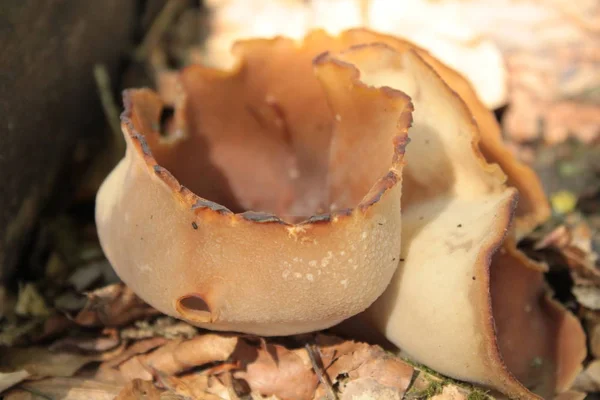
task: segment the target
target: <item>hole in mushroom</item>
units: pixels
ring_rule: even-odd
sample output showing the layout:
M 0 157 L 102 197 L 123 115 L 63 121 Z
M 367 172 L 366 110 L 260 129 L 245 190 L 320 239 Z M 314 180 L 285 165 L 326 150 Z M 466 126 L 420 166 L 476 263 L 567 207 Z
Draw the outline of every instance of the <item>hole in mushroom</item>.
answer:
M 187 295 L 182 297 L 177 300 L 177 309 L 182 316 L 187 319 L 198 322 L 212 322 L 212 315 L 210 307 L 207 303 L 201 296 L 192 294 L 193 295 Z
M 160 114 L 159 129 L 161 136 L 165 138 L 170 136 L 174 128 L 174 108 L 166 106 L 162 110 Z

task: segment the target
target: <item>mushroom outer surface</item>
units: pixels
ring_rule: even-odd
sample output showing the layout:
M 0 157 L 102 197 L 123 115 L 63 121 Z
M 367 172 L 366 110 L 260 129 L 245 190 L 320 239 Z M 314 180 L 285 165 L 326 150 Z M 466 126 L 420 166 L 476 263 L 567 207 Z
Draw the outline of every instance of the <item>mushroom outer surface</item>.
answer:
M 286 39 L 248 41 L 237 46 L 240 61 L 232 71 L 219 71 L 194 65 L 180 72 L 181 93 L 166 135 L 160 132 L 164 105 L 154 91 L 143 89 L 126 91 L 122 126 L 127 146 L 126 156 L 105 180 L 97 195 L 96 222 L 101 245 L 119 277 L 144 300 L 162 312 L 207 329 L 251 333 L 265 336 L 294 334 L 327 328 L 366 309 L 386 288 L 397 267 L 401 232 L 401 174 L 412 105 L 406 94 L 386 88 L 372 88 L 360 83 L 359 71 L 327 54 L 317 57 L 335 39 L 317 34 L 300 45 Z

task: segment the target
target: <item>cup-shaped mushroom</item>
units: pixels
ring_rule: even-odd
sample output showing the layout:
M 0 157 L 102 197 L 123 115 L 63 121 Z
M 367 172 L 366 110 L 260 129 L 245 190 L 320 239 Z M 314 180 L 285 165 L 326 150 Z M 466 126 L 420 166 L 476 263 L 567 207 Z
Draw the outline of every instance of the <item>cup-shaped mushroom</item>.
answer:
M 384 84 L 408 93 L 414 105 L 413 122 L 409 132 L 411 142 L 406 151 L 406 165 L 403 171 L 402 246 L 399 268 L 386 291 L 365 313 L 365 317 L 390 341 L 418 361 L 448 376 L 485 385 L 516 398 L 538 398 L 532 391 L 546 398 L 566 389 L 573 380 L 585 356 L 585 336 L 577 319 L 547 296 L 541 268 L 517 250 L 510 229 L 517 202 L 517 191 L 505 185 L 506 178 L 497 165 L 487 164 L 477 145 L 479 133 L 468 108 L 422 57 L 411 51 L 400 52 L 386 44 L 371 44 L 340 54 L 339 58 L 359 68 L 363 81 L 376 87 Z
M 482 384 L 516 398 L 547 397 L 568 387 L 585 356 L 585 338 L 577 319 L 548 297 L 541 268 L 518 251 L 514 240 L 547 216 L 547 205 L 534 172 L 517 162 L 502 145 L 492 114 L 483 107 L 466 81 L 421 49 L 399 39 L 363 30 L 351 30 L 333 38 L 320 30 L 307 36 L 301 44 L 284 39 L 242 41 L 234 49 L 240 61 L 232 71 L 217 71 L 193 65 L 180 73 L 173 117 L 169 118 L 159 97 L 148 89 L 127 92 L 123 126 L 128 148 L 125 158 L 107 179 L 98 194 L 97 221 L 102 246 L 118 273 L 141 297 L 160 310 L 206 328 L 274 335 L 297 333 L 328 327 L 361 311 L 360 328 L 379 333 L 416 360 L 450 377 Z
M 327 328 L 366 309 L 386 289 L 399 262 L 401 226 L 401 172 L 412 108 L 408 96 L 388 88 L 372 88 L 361 83 L 357 69 L 327 54 L 313 60 L 323 49 L 322 41 L 308 41 L 300 45 L 288 40 L 248 41 L 235 49 L 241 61 L 230 71 L 220 71 L 198 66 L 187 67 L 179 76 L 180 93 L 173 113 L 166 109 L 158 95 L 147 89 L 126 91 L 122 126 L 128 149 L 124 158 L 107 178 L 98 192 L 96 218 L 101 245 L 120 278 L 142 298 L 160 311 L 205 328 L 268 335 L 293 334 Z

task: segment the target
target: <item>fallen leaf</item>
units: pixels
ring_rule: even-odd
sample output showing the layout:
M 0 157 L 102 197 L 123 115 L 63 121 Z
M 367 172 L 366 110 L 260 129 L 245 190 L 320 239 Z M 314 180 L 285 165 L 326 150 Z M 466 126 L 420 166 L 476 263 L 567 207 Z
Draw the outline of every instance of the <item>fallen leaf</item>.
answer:
M 123 348 L 121 347 L 100 354 L 86 355 L 76 353 L 60 352 L 53 352 L 46 348 L 38 347 L 33 347 L 21 348 L 14 347 L 4 349 L 0 360 L 0 372 L 11 372 L 25 370 L 31 375 L 31 379 L 37 379 L 47 377 L 71 377 L 84 366 L 90 362 L 107 360 L 113 358 L 122 352 Z
M 205 395 L 213 396 L 216 400 L 220 397 L 208 393 L 207 391 L 211 377 L 199 374 L 192 374 L 182 377 L 167 377 L 159 381 L 170 391 L 178 394 L 184 397 L 195 399 L 200 398 Z
M 593 236 L 591 228 L 581 216 L 577 214 L 571 214 L 565 219 L 565 223 L 557 227 L 537 240 L 532 249 L 540 255 L 545 251 L 557 253 L 562 258 L 557 262 L 562 265 L 566 264 L 571 270 L 575 283 L 579 285 L 600 285 L 600 269 L 597 268 L 598 255 L 593 249 L 592 240 Z
M 237 394 L 234 388 L 234 383 L 228 373 L 220 376 L 209 376 L 197 374 L 191 374 L 183 377 L 174 377 L 168 378 L 168 385 L 166 385 L 171 393 L 178 395 L 185 399 L 204 400 L 239 400 L 240 398 Z
M 575 297 L 580 304 L 592 310 L 600 310 L 600 288 L 593 286 L 576 286 L 572 288 L 572 292 Z
M 238 337 L 218 334 L 204 334 L 188 340 L 173 340 L 147 354 L 133 357 L 121 364 L 118 368 L 126 379 L 130 380 L 138 378 L 147 380 L 152 379 L 154 371 L 169 376 L 177 374 L 196 367 L 211 363 L 224 361 L 228 359 L 234 351 L 238 343 Z
M 578 375 L 572 387 L 573 390 L 578 391 L 590 393 L 596 392 L 600 392 L 600 360 L 594 360 Z
M 158 337 L 156 338 L 152 338 L 135 342 L 131 346 L 127 347 L 125 351 L 121 354 L 114 358 L 104 362 L 100 367 L 114 367 L 126 361 L 134 356 L 147 353 L 152 350 L 158 347 L 163 345 L 169 341 L 164 338 Z
M 71 352 L 77 351 L 87 353 L 102 353 L 116 348 L 121 342 L 116 330 L 108 330 L 105 335 L 90 337 L 84 337 L 81 333 L 77 336 L 63 338 L 53 343 L 49 348 L 49 350 L 56 352 L 62 351 Z
M 11 390 L 4 395 L 4 400 L 34 400 L 42 399 L 79 400 L 83 399 L 90 400 L 113 400 L 122 389 L 122 385 L 113 384 L 86 379 L 73 377 L 75 378 L 52 378 L 33 381 L 22 384 L 17 388 Z
M 151 381 L 147 381 L 136 379 L 127 384 L 119 393 L 115 400 L 160 400 L 162 391 L 155 387 Z
M 224 374 L 220 376 L 213 376 L 209 378 L 209 381 L 207 391 L 209 394 L 217 396 L 222 399 L 227 400 L 241 400 L 234 389 L 234 383 L 233 378 L 231 374 Z M 206 398 L 210 399 L 211 397 Z
M 392 388 L 402 397 L 410 385 L 414 371 L 413 367 L 407 364 L 398 358 L 387 355 L 381 349 L 381 353 L 366 361 L 355 370 L 348 373 L 349 377 L 352 379 L 370 378 L 375 380 L 379 385 Z
M 252 391 L 267 396 L 274 396 L 284 399 L 295 399 L 299 400 L 312 399 L 314 395 L 318 382 L 307 352 L 304 348 L 290 350 L 278 344 L 264 343 L 258 350 L 257 357 L 249 362 L 245 360 L 245 370 L 234 373 L 235 379 L 242 379 L 247 382 Z
M 74 317 L 74 321 L 78 324 L 84 326 L 112 326 L 116 327 L 125 325 L 134 320 L 153 315 L 160 314 L 155 310 L 141 300 L 133 291 L 123 284 L 113 284 L 94 291 L 87 294 L 88 300 L 84 308 Z
M 27 379 L 30 375 L 29 371 L 24 370 L 20 370 L 15 372 L 5 373 L 0 372 L 0 394 L 9 388 Z
M 367 399 L 390 400 L 400 400 L 403 398 L 403 394 L 395 389 L 381 384 L 376 380 L 372 378 L 360 378 L 348 382 L 342 391 L 341 400 L 356 400 Z
M 17 302 L 15 308 L 16 314 L 21 316 L 42 317 L 50 316 L 50 311 L 47 306 L 43 297 L 39 293 L 36 287 L 33 283 L 26 283 L 20 287 Z
M 36 378 L 45 377 L 71 377 L 82 367 L 87 364 L 98 359 L 97 356 L 92 356 L 70 353 L 55 353 L 51 352 L 47 349 L 38 347 L 31 347 L 27 348 L 8 348 L 3 350 L 2 358 L 0 360 L 0 371 L 15 371 L 26 370 L 31 376 Z
M 351 380 L 362 380 L 363 383 L 352 386 L 352 393 L 356 394 L 359 389 L 380 391 L 382 396 L 390 396 L 392 392 L 401 398 L 409 387 L 413 378 L 414 368 L 403 361 L 386 353 L 381 347 L 352 341 L 345 341 L 332 336 L 318 335 L 316 341 L 319 345 L 326 372 L 331 382 L 335 384 L 341 376 L 347 377 Z M 320 385 L 317 392 L 317 397 L 324 395 L 324 387 Z M 342 390 L 343 395 L 346 390 Z

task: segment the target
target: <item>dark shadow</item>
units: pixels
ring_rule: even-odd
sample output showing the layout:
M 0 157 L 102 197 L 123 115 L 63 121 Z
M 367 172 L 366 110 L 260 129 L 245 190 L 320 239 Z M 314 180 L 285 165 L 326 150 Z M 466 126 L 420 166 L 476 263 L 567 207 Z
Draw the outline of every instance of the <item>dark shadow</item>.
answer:
M 165 168 L 183 185 L 199 196 L 224 206 L 236 213 L 245 211 L 236 197 L 226 176 L 220 168 L 211 162 L 211 149 L 206 139 L 200 134 L 195 133 L 192 124 L 184 132 L 182 124 L 176 123 L 176 115 L 172 108 L 164 107 L 161 111 L 159 121 L 154 121 L 161 129 L 161 136 L 163 140 L 150 144 L 151 150 L 158 164 Z

